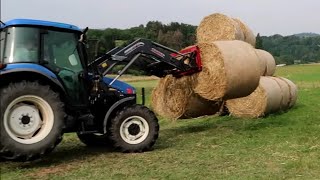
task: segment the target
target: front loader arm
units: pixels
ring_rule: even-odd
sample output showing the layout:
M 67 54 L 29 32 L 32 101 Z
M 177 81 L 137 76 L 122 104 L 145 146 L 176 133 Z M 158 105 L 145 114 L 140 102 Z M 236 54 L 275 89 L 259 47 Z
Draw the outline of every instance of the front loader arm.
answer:
M 138 66 L 142 70 L 148 73 L 159 77 L 163 77 L 169 74 L 179 77 L 180 76 L 191 74 L 196 72 L 201 71 L 201 67 L 200 54 L 198 48 L 195 46 L 186 51 L 180 52 L 174 50 L 162 45 L 146 39 L 138 39 L 127 46 L 123 48 L 115 48 L 99 58 L 92 62 L 89 66 L 96 70 L 100 75 L 105 76 L 116 65 L 121 64 L 125 64 L 125 66 L 119 73 L 120 77 L 129 67 L 133 65 Z

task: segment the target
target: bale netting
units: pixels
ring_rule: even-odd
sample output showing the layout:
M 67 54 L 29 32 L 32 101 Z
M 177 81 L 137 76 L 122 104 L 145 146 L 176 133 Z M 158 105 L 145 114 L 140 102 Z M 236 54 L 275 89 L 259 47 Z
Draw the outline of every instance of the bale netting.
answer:
M 281 101 L 280 110 L 286 110 L 288 109 L 290 104 L 291 98 L 290 88 L 287 82 L 284 80 L 280 78 L 276 77 L 271 77 L 272 79 L 276 81 L 279 86 L 281 90 Z
M 218 40 L 244 40 L 244 35 L 241 29 L 239 24 L 232 19 L 225 15 L 217 13 L 216 13 L 205 17 L 200 23 L 200 24 L 197 29 L 197 42 L 201 43 L 202 42 L 212 42 Z
M 167 76 L 161 79 L 158 84 L 155 88 L 152 93 L 152 97 L 151 101 L 153 110 L 159 115 L 163 117 L 171 119 L 188 118 L 193 118 L 205 115 L 211 115 L 220 111 L 221 103 L 211 101 L 204 99 L 197 95 L 192 91 L 191 85 L 192 81 L 192 77 L 186 77 L 176 78 L 171 76 Z
M 253 47 L 249 44 L 242 41 L 235 40 L 233 41 L 217 41 L 210 43 L 198 43 L 199 49 L 200 47 L 203 70 L 195 75 L 195 79 L 193 83 L 193 90 L 202 97 L 206 99 L 214 101 L 232 99 L 246 96 L 250 94 L 255 90 L 259 83 L 260 76 L 260 72 L 258 58 Z
M 290 99 L 289 108 L 291 108 L 295 105 L 297 98 L 298 89 L 296 85 L 291 81 L 288 79 L 281 77 L 279 78 L 284 81 L 288 84 L 290 93 Z
M 282 95 L 281 89 L 277 82 L 271 77 L 267 77 L 261 76 L 259 85 L 253 93 L 246 97 L 235 99 L 227 100 L 226 105 L 231 115 L 238 117 L 246 117 L 253 118 L 262 117 L 270 113 L 278 111 L 281 107 Z
M 253 118 L 262 117 L 268 114 L 282 110 L 286 110 L 290 108 L 295 104 L 297 96 L 297 90 L 295 85 L 289 80 L 284 78 L 278 77 L 262 76 L 260 80 L 259 86 L 257 88 L 253 93 L 246 97 L 235 99 L 229 100 L 225 103 L 231 115 L 238 117 L 248 117 Z
M 271 76 L 275 73 L 276 67 L 275 59 L 274 58 L 269 52 L 263 50 L 257 49 L 256 48 L 256 52 L 261 64 L 261 75 L 264 76 Z M 265 64 L 265 66 L 263 69 L 263 64 Z
M 235 18 L 233 18 L 234 21 L 238 23 L 244 35 L 244 41 L 250 44 L 254 47 L 255 47 L 256 43 L 256 37 L 252 30 L 243 22 L 239 19 Z

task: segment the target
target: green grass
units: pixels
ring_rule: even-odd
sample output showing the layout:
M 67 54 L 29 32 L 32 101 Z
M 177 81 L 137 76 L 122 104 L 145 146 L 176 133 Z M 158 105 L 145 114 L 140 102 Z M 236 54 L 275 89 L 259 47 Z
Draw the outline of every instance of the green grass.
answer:
M 320 88 L 320 66 L 319 64 L 317 65 L 295 65 L 291 66 L 279 67 L 277 68 L 276 75 L 288 78 L 289 79 L 296 83 L 300 89 L 307 89 Z
M 320 74 L 319 67 L 320 65 L 319 64 L 317 65 L 296 65 L 280 67 L 277 67 L 277 72 L 276 74 L 287 78 L 293 81 L 313 82 L 320 82 Z
M 173 122 L 160 118 L 160 136 L 153 151 L 139 154 L 124 154 L 105 149 L 95 149 L 87 148 L 79 142 L 74 134 L 67 134 L 62 142 L 52 154 L 42 160 L 27 163 L 7 162 L 1 162 L 1 179 L 123 179 L 309 179 L 320 179 L 320 65 L 306 66 L 301 65 L 277 68 L 277 75 L 286 77 L 294 81 L 299 86 L 299 96 L 296 106 L 288 112 L 277 113 L 261 119 L 241 119 L 228 116 L 222 117 L 208 117 L 186 120 L 181 120 Z M 154 81 L 141 81 L 132 83 L 136 88 L 146 87 L 148 106 L 151 89 L 158 82 Z

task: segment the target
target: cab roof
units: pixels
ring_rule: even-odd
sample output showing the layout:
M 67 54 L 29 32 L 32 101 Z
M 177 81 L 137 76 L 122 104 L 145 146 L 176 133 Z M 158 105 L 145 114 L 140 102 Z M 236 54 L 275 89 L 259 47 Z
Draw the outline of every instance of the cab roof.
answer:
M 52 27 L 64 29 L 77 31 L 81 31 L 81 29 L 79 27 L 69 24 L 55 22 L 39 20 L 31 19 L 14 19 L 6 22 L 3 23 L 5 24 L 1 24 L 0 27 L 1 29 L 4 28 L 11 26 L 39 26 Z

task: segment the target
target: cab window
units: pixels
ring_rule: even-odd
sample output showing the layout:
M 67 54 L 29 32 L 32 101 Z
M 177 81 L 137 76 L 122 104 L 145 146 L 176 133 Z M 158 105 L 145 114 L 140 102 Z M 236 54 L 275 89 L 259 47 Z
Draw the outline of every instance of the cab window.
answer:
M 31 62 L 35 63 L 39 61 L 39 29 L 30 27 L 11 27 L 7 29 L 6 34 L 6 42 L 4 45 L 4 54 L 3 58 L 5 63 Z M 1 33 L 1 36 L 5 36 L 5 34 Z M 5 43 L 2 40 L 1 43 Z
M 49 62 L 49 66 L 62 70 L 64 69 L 72 71 L 76 73 L 81 71 L 83 70 L 78 51 L 77 46 L 78 40 L 74 33 L 64 32 L 53 31 L 49 30 L 44 36 L 43 43 L 44 41 L 44 58 L 43 56 L 44 61 Z

